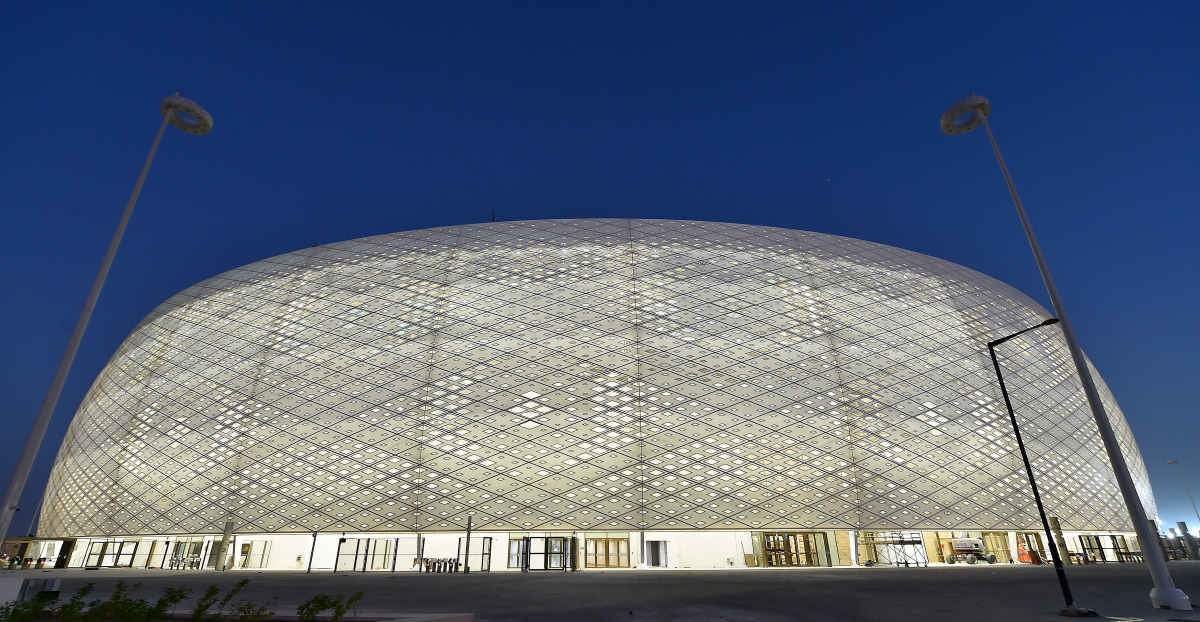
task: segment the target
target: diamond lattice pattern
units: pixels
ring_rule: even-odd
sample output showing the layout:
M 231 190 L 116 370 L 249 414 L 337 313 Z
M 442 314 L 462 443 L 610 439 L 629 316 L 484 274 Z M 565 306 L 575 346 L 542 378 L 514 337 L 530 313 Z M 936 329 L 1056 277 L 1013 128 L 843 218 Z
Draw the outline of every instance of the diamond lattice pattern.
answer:
M 859 240 L 776 228 L 698 222 L 642 220 L 566 220 L 482 224 L 401 233 L 312 248 L 261 261 L 205 281 L 166 301 L 137 327 L 98 378 L 74 419 L 54 467 L 41 521 L 42 535 L 212 533 L 232 519 L 240 532 L 462 530 L 470 514 L 477 529 L 1036 528 L 1038 521 L 984 343 L 1049 317 L 1034 301 L 992 278 L 935 258 Z M 1128 518 L 1059 331 L 1051 326 L 1002 345 L 1005 368 L 1047 506 L 1069 529 L 1129 529 Z M 1155 508 L 1142 459 L 1116 402 L 1100 387 L 1149 512 Z

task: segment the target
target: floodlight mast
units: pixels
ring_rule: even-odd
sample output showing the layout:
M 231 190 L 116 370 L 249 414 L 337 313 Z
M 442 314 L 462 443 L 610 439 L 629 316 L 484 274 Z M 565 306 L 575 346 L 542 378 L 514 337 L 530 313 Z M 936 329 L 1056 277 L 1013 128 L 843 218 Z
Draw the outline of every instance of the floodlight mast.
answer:
M 165 98 L 160 106 L 160 112 L 164 117 L 150 151 L 90 291 L 30 434 L 0 505 L 0 539 L 6 536 L 32 468 L 85 331 L 114 259 L 168 122 L 189 134 L 204 135 L 212 130 L 212 118 L 206 109 L 177 93 Z
M 1158 542 L 1157 532 L 1153 529 L 1135 487 L 1122 451 L 1101 400 L 1085 358 L 1045 259 L 1006 165 L 987 121 L 991 111 L 987 98 L 973 94 L 953 105 L 941 116 L 942 130 L 949 135 L 964 134 L 982 125 L 986 131 L 1022 223 L 1056 315 L 1060 319 L 1062 331 L 1078 373 L 1086 397 L 1136 532 L 1154 584 L 1150 594 L 1151 604 L 1157 608 L 1181 610 L 1193 610 L 1189 597 L 1174 585 Z

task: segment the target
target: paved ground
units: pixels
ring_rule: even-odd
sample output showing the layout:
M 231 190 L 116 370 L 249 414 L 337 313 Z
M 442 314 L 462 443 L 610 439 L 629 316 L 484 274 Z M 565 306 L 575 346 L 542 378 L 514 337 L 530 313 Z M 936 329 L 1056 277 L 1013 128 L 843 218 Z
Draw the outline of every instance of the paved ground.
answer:
M 118 580 L 142 584 L 137 594 L 152 601 L 168 586 L 192 588 L 194 595 L 213 583 L 225 589 L 245 577 L 251 580 L 240 596 L 260 603 L 279 599 L 274 609 L 281 615 L 294 615 L 296 606 L 318 593 L 333 595 L 365 591 L 359 615 L 376 618 L 385 613 L 474 613 L 478 622 L 525 620 L 613 621 L 664 620 L 696 622 L 859 621 L 1018 621 L 1055 620 L 1063 599 L 1051 566 L 961 565 L 920 568 L 843 568 L 768 570 L 703 570 L 438 574 L 300 572 L 117 570 L 4 571 L 0 576 L 22 574 L 32 578 L 62 578 L 64 599 L 86 582 L 96 582 L 95 596 L 107 595 Z M 1106 620 L 1200 621 L 1200 611 L 1167 611 L 1151 608 L 1148 597 L 1151 584 L 1145 565 L 1111 564 L 1066 568 L 1079 605 L 1097 610 Z M 1177 585 L 1200 605 L 1200 562 L 1170 562 L 1170 568 Z

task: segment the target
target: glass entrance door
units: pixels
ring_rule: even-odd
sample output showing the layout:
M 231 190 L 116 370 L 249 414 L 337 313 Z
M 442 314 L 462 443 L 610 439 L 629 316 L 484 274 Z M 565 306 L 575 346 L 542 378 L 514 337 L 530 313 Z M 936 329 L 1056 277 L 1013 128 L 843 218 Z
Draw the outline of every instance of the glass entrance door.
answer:
M 336 572 L 360 570 L 360 563 L 366 560 L 362 558 L 366 553 L 365 549 L 370 543 L 369 539 L 347 538 L 341 538 L 339 541 L 334 570 Z
M 763 533 L 764 560 L 767 567 L 785 567 L 814 566 L 819 565 L 816 553 L 815 533 L 791 532 L 783 533 Z
M 572 538 L 568 537 L 526 537 L 524 541 L 524 569 L 532 571 L 537 570 L 565 570 L 571 566 Z
M 459 566 L 465 570 L 469 569 L 473 571 L 490 572 L 491 560 L 492 537 L 471 537 L 469 543 L 465 537 L 459 537 L 457 560 Z
M 113 559 L 113 567 L 132 567 L 139 543 L 138 541 L 122 541 L 117 546 L 116 553 Z
M 1133 553 L 1125 536 L 1114 534 L 1092 535 L 1085 534 L 1079 536 L 1082 550 L 1092 562 L 1102 562 L 1115 561 L 1122 562 L 1131 561 L 1138 562 L 1142 561 L 1141 556 Z
M 398 538 L 383 539 L 375 538 L 342 538 L 339 543 L 334 571 L 394 571 L 397 560 Z
M 85 563 L 85 567 L 132 567 L 135 555 L 140 541 L 129 540 L 131 541 L 112 541 L 92 542 L 87 550 Z
M 253 568 L 265 568 L 270 555 L 271 541 L 250 541 L 240 543 L 239 559 L 237 567 L 246 569 Z
M 113 541 L 103 541 L 99 542 L 91 542 L 86 553 L 85 562 L 85 567 L 89 567 L 94 568 L 104 566 L 106 558 L 111 558 L 110 547 L 114 547 L 118 544 Z
M 508 568 L 525 568 L 524 563 L 529 542 L 527 537 L 526 538 L 510 539 L 509 543 Z
M 630 568 L 629 543 L 629 538 L 587 538 L 585 542 L 585 559 L 587 568 Z
M 171 569 L 196 569 L 200 567 L 200 562 L 202 554 L 203 541 L 199 540 L 179 540 L 172 544 L 173 548 L 170 558 L 168 567 Z

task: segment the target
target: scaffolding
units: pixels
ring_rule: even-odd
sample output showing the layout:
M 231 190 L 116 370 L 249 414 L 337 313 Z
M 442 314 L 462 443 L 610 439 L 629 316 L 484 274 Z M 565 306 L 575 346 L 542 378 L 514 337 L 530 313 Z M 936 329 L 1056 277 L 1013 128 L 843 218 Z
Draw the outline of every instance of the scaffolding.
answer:
M 890 565 L 897 567 L 928 567 L 928 556 L 920 532 L 888 532 L 864 531 L 858 533 L 858 556 L 861 564 L 865 566 Z

